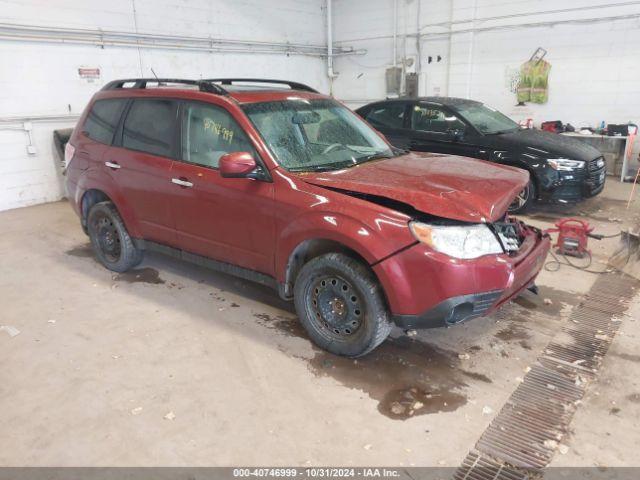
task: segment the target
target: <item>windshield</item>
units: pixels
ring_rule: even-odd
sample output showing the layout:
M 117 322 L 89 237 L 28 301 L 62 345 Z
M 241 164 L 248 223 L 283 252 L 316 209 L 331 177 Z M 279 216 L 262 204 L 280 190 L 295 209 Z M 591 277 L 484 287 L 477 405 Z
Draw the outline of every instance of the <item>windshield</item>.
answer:
M 379 135 L 348 109 L 329 99 L 310 100 L 297 98 L 280 101 L 256 103 L 245 105 L 243 109 L 257 129 L 275 156 L 280 165 L 291 171 L 309 171 L 330 170 L 347 167 L 378 158 L 395 156 L 387 143 L 381 139 Z
M 519 125 L 508 117 L 496 110 L 483 104 L 472 103 L 456 106 L 457 112 L 462 116 L 478 130 L 484 134 L 497 134 L 511 132 L 515 131 L 519 129 Z

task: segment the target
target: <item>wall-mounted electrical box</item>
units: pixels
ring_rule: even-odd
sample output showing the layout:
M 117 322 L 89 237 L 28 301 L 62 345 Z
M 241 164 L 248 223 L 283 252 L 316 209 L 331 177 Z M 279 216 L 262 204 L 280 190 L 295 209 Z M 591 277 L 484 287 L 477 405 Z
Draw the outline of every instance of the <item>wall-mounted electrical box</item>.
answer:
M 385 75 L 386 83 L 386 91 L 387 95 L 400 95 L 400 91 L 402 78 L 402 67 L 391 67 L 386 69 Z
M 405 77 L 405 96 L 411 98 L 418 98 L 418 77 L 417 73 L 407 73 Z

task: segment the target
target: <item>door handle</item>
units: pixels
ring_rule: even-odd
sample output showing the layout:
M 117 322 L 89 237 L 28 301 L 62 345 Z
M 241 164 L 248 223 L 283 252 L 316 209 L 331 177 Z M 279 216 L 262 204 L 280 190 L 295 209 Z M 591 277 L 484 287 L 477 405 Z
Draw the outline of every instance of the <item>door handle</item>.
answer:
M 114 169 L 120 169 L 121 167 L 118 163 L 107 161 L 103 163 L 109 168 Z
M 181 186 L 182 187 L 190 188 L 193 187 L 193 183 L 186 180 L 187 179 L 179 178 L 172 178 L 171 181 L 173 183 Z

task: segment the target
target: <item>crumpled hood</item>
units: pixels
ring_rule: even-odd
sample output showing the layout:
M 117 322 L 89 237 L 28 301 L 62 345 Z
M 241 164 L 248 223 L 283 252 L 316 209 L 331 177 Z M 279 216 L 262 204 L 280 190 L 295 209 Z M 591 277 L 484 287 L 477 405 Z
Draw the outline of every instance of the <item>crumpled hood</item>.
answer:
M 515 197 L 527 184 L 529 175 L 527 171 L 460 156 L 411 153 L 397 157 L 369 162 L 346 169 L 336 171 L 300 174 L 301 178 L 308 183 L 319 186 L 384 197 L 410 205 L 417 210 L 434 216 L 476 223 L 496 221 L 502 217 Z

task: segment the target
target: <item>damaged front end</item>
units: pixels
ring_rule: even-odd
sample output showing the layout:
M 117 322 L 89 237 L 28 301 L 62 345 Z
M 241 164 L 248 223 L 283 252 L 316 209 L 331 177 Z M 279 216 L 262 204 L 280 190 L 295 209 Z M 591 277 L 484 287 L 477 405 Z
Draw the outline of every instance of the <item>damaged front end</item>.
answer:
M 395 323 L 403 329 L 432 328 L 453 325 L 487 315 L 527 289 L 535 291 L 535 279 L 544 264 L 550 245 L 548 236 L 538 229 L 507 215 L 494 222 L 475 224 L 431 217 L 427 224 L 424 219 L 410 221 L 410 228 L 417 241 L 415 246 L 375 266 L 376 274 L 387 281 L 396 282 L 395 289 L 400 299 L 392 307 Z M 407 291 L 397 288 L 398 272 L 404 272 L 400 285 Z
M 413 177 L 402 177 L 413 179 L 404 187 L 386 188 L 387 184 L 377 176 L 356 176 L 356 172 L 349 170 L 331 175 L 304 175 L 304 181 L 327 190 L 391 210 L 403 216 L 414 242 L 370 265 L 383 287 L 393 320 L 403 329 L 433 328 L 453 325 L 488 314 L 532 286 L 545 261 L 550 245 L 549 238 L 537 229 L 509 216 L 506 209 L 529 177 L 508 173 L 508 188 L 501 189 L 494 183 L 494 189 L 485 195 L 480 182 L 454 186 L 450 176 L 428 177 L 417 180 Z

